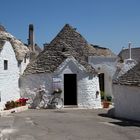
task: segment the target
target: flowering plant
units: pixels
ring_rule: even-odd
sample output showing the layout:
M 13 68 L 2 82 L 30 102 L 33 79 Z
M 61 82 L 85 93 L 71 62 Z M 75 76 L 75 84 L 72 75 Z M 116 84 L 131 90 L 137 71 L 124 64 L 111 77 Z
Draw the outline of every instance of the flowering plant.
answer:
M 22 106 L 26 105 L 26 101 L 28 101 L 28 99 L 26 98 L 21 98 L 16 101 L 17 102 Z
M 5 109 L 3 110 L 8 110 L 13 108 L 21 106 L 25 106 L 26 105 L 26 101 L 27 101 L 29 100 L 25 98 L 21 98 L 15 101 L 11 100 L 13 101 L 7 101 L 5 105 Z

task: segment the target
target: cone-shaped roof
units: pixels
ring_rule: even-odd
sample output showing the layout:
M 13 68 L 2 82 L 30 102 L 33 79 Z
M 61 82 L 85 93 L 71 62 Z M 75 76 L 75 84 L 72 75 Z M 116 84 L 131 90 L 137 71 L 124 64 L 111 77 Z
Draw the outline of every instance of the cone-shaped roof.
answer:
M 61 63 L 70 56 L 73 56 L 79 63 L 85 67 L 87 71 L 91 73 L 95 73 L 94 67 L 93 69 L 92 66 L 88 64 L 88 56 L 91 55 L 95 54 L 94 49 L 93 47 L 89 45 L 87 41 L 82 37 L 82 35 L 77 32 L 75 28 L 74 28 L 68 24 L 66 24 L 63 28 L 58 34 L 50 43 L 45 49 L 43 52 L 41 52 L 34 62 L 30 63 L 25 71 L 25 74 L 36 73 L 50 72 L 54 72 Z
M 131 86 L 140 86 L 140 63 L 139 63 L 131 69 L 123 75 L 113 81 L 114 84 L 126 85 Z
M 1 51 L 3 47 L 3 46 L 5 42 L 5 41 L 9 41 L 11 44 L 15 52 L 17 60 L 22 61 L 24 57 L 29 51 L 29 48 L 28 50 L 27 46 L 24 45 L 21 41 L 17 39 L 12 35 L 6 31 L 4 26 L 0 25 L 0 43 L 1 41 L 0 46 Z

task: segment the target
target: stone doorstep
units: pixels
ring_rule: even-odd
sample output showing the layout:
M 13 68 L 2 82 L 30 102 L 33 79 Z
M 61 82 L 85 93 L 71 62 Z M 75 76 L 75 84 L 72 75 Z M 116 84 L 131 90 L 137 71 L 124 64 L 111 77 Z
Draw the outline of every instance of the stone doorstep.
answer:
M 6 110 L 0 111 L 0 116 L 5 116 L 10 114 L 13 113 L 24 111 L 28 109 L 28 108 L 27 104 L 26 106 L 23 106 L 15 108 L 8 110 Z
M 85 109 L 102 109 L 103 107 L 102 106 L 98 107 L 94 107 L 94 108 L 79 106 L 79 107 L 76 105 L 63 105 L 65 106 L 61 109 L 65 110 L 69 110 L 72 109 L 76 110 Z

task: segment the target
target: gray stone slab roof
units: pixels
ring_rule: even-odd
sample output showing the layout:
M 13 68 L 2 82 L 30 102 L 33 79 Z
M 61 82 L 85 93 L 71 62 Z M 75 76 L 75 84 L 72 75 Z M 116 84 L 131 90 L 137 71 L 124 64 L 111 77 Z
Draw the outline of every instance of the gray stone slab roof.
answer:
M 128 71 L 123 75 L 113 81 L 113 84 L 127 85 L 130 86 L 136 86 L 140 87 L 140 63 L 138 63 L 138 64 Z
M 82 37 L 82 35 L 77 32 L 74 28 L 67 24 L 63 27 L 63 28 L 44 50 L 44 51 L 41 52 L 35 60 L 28 65 L 26 69 L 24 74 L 29 74 L 49 72 L 48 73 L 54 72 L 63 61 L 69 57 L 72 56 L 82 65 L 84 66 L 89 73 L 93 73 L 95 74 L 96 72 L 94 68 L 92 68 L 92 66 L 88 64 L 88 56 L 96 54 L 95 53 L 95 51 L 93 47 L 89 45 L 87 41 Z
M 94 48 L 95 54 L 93 55 L 98 56 L 105 56 L 110 57 L 108 56 L 112 57 L 116 57 L 116 53 L 115 55 L 109 48 L 101 47 L 99 45 L 95 45 L 91 44 L 91 46 Z
M 0 52 L 3 48 L 4 43 L 5 45 L 5 41 L 0 39 Z
M 140 62 L 140 48 L 131 48 L 131 58 L 137 61 L 138 62 Z M 127 59 L 129 59 L 129 49 L 124 49 L 117 55 L 124 60 Z
M 6 31 L 3 26 L 0 26 L 0 40 L 4 40 L 2 41 L 6 40 L 4 41 L 9 41 L 11 44 L 14 50 L 16 57 L 18 61 L 22 61 L 25 56 L 29 51 L 29 48 L 28 50 L 27 46 L 24 45 L 21 41 L 17 39 L 9 33 L 7 32 Z M 2 45 L 1 43 L 1 51 L 2 49 L 4 44 Z

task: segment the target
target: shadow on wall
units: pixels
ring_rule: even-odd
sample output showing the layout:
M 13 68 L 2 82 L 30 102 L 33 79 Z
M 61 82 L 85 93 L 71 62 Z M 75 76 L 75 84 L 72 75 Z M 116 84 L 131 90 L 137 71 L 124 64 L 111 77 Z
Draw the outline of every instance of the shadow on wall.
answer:
M 108 123 L 121 126 L 124 127 L 140 127 L 140 121 L 136 121 L 122 118 L 118 118 L 114 116 L 114 108 L 111 109 L 107 111 L 109 112 L 106 113 L 98 114 L 99 116 L 104 117 L 110 118 L 114 119 L 114 121 L 108 122 Z

